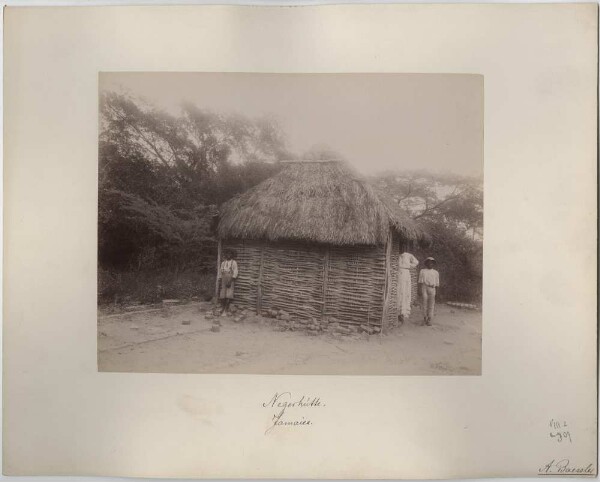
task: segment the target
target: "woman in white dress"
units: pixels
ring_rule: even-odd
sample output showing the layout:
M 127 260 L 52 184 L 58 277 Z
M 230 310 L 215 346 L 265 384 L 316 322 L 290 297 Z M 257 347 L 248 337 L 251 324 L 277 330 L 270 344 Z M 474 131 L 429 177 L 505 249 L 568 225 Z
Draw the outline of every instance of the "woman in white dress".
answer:
M 402 323 L 409 317 L 411 310 L 411 300 L 412 296 L 411 283 L 411 274 L 410 270 L 416 267 L 420 263 L 411 253 L 405 252 L 399 255 L 398 293 L 398 320 Z

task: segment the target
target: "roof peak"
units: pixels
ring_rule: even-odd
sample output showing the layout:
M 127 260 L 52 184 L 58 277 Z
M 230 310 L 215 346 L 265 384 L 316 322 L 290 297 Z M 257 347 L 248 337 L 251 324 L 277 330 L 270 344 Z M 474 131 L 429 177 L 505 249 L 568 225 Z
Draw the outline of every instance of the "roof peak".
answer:
M 340 159 L 335 159 L 315 160 L 305 159 L 301 159 L 299 160 L 283 160 L 279 161 L 280 163 L 285 164 L 304 164 L 325 163 L 343 163 L 344 161 Z
M 290 240 L 339 245 L 384 245 L 392 228 L 408 240 L 417 240 L 421 235 L 421 230 L 396 204 L 367 181 L 358 178 L 346 164 L 331 160 L 307 161 L 294 160 L 278 173 L 226 202 L 221 208 L 221 217 L 218 230 L 220 238 L 257 239 L 276 241 Z

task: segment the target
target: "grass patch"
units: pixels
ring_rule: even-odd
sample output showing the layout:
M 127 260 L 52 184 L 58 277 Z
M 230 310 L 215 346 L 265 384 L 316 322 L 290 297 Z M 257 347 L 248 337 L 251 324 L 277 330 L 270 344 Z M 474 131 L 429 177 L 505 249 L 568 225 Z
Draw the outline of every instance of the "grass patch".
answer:
M 214 296 L 216 279 L 214 273 L 189 271 L 176 273 L 164 271 L 152 271 L 118 272 L 99 268 L 98 275 L 98 305 L 117 304 L 133 304 L 137 303 L 148 304 L 160 302 L 164 299 L 176 299 L 187 300 L 196 299 L 208 301 Z

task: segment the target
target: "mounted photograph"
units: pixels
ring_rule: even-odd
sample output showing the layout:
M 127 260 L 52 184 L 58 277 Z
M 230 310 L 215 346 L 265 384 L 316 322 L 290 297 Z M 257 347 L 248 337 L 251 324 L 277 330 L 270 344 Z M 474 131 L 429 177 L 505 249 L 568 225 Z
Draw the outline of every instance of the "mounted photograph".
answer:
M 98 245 L 98 370 L 103 372 L 352 375 L 482 375 L 483 182 L 483 76 L 466 74 L 290 74 L 105 72 L 99 74 Z

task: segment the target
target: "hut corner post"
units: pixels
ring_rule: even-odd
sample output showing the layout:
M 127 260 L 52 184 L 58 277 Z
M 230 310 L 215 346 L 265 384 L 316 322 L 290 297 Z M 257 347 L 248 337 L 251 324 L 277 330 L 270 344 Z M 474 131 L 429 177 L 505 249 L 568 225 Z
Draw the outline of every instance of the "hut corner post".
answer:
M 382 316 L 380 333 L 383 334 L 384 330 L 388 321 L 388 316 L 390 308 L 392 283 L 391 282 L 391 276 L 393 276 L 391 259 L 393 244 L 392 232 L 391 228 L 388 234 L 386 246 L 385 269 L 384 298 L 383 312 Z
M 328 283 L 330 264 L 330 246 L 328 245 L 325 251 L 323 263 L 323 287 L 321 316 L 321 320 L 325 319 L 326 313 L 326 304 L 328 287 Z
M 260 254 L 259 269 L 257 287 L 257 296 L 256 311 L 257 315 L 261 315 L 262 311 L 262 286 L 263 282 L 264 260 L 264 245 L 261 245 L 260 250 Z
M 219 297 L 219 273 L 221 261 L 222 251 L 222 242 L 220 238 L 219 237 L 218 243 L 217 264 L 217 273 L 215 285 L 215 289 L 214 304 L 217 305 Z

